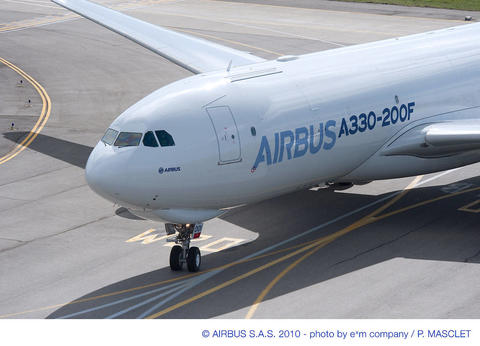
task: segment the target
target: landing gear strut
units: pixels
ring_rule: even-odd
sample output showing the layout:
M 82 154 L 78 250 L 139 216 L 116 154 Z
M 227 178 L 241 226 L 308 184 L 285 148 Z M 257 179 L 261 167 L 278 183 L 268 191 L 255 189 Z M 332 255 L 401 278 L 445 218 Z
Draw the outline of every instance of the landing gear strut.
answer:
M 166 232 L 169 235 L 177 233 L 176 235 L 167 239 L 167 241 L 174 242 L 178 245 L 173 246 L 170 253 L 170 268 L 174 271 L 178 271 L 182 269 L 185 262 L 190 272 L 196 272 L 200 269 L 201 261 L 201 254 L 198 247 L 190 247 L 190 243 L 191 239 L 195 239 L 200 236 L 203 224 L 165 224 Z

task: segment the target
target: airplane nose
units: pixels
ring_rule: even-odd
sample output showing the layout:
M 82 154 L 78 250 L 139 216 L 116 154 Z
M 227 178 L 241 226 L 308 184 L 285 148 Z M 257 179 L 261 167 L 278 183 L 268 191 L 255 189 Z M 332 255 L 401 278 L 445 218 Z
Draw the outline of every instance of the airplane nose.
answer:
M 107 146 L 100 142 L 92 151 L 88 159 L 85 170 L 86 181 L 92 190 L 109 201 L 117 202 L 120 197 L 121 188 L 123 184 L 122 181 L 125 177 L 125 163 L 120 154 L 116 155 L 111 147 Z
M 102 173 L 101 167 L 102 155 L 102 149 L 99 142 L 90 154 L 86 164 L 85 173 L 85 177 L 88 184 L 91 189 L 101 196 L 106 197 L 104 189 L 105 178 Z

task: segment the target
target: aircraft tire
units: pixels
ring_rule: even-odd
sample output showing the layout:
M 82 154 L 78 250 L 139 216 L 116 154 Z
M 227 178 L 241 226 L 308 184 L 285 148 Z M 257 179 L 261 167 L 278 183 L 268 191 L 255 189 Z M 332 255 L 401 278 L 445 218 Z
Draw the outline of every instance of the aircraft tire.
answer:
M 201 255 L 200 251 L 198 247 L 191 247 L 188 252 L 187 259 L 187 266 L 189 271 L 191 272 L 195 272 L 199 271 L 201 263 Z
M 178 271 L 182 269 L 183 264 L 181 258 L 182 260 L 182 255 L 183 251 L 182 247 L 178 245 L 176 245 L 172 247 L 170 254 L 170 267 L 172 271 Z

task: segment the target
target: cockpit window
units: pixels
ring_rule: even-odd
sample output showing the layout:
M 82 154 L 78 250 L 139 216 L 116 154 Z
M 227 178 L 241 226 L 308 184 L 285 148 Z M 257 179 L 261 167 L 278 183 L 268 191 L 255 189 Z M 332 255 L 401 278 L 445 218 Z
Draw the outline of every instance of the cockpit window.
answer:
M 155 140 L 155 136 L 152 131 L 149 131 L 145 133 L 143 140 L 143 145 L 149 147 L 158 147 L 158 144 L 156 138 Z
M 130 146 L 138 146 L 142 137 L 142 133 L 125 132 L 121 132 L 118 136 L 116 140 L 114 145 L 117 146 L 121 147 Z
M 164 130 L 158 130 L 154 132 L 156 133 L 156 134 L 160 144 L 162 147 L 167 146 L 175 146 L 175 143 L 172 136 L 166 131 Z
M 112 145 L 119 132 L 110 128 L 109 128 L 104 135 L 101 140 L 101 141 L 105 143 L 105 144 Z

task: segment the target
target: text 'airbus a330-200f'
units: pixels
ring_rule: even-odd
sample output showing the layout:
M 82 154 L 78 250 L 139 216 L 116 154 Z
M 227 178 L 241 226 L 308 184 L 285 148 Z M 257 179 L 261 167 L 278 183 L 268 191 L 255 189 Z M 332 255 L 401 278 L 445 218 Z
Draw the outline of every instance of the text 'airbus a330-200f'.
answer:
M 185 263 L 190 271 L 199 271 L 201 260 L 199 248 L 190 246 L 190 240 L 199 235 L 204 221 L 218 216 L 234 207 L 270 198 L 296 190 L 331 182 L 360 182 L 417 175 L 480 162 L 480 23 L 298 56 L 286 56 L 269 61 L 245 52 L 156 26 L 85 0 L 51 0 L 56 3 L 128 38 L 196 74 L 156 90 L 129 108 L 115 119 L 89 157 L 86 167 L 86 180 L 94 191 L 105 198 L 129 209 L 133 214 L 166 223 L 166 230 L 177 244 L 170 253 L 171 270 L 180 270 Z

